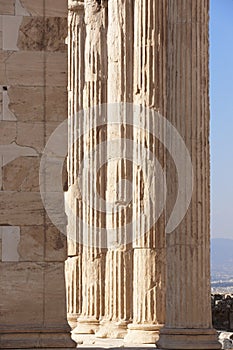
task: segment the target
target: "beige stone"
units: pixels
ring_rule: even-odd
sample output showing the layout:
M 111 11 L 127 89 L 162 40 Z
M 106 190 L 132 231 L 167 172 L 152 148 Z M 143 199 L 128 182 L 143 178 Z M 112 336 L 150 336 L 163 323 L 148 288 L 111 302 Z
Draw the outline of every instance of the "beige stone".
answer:
M 54 4 L 53 0 L 45 0 L 45 2 L 42 0 L 21 0 L 21 3 L 24 8 L 33 16 L 40 16 L 61 17 L 66 17 L 67 15 L 67 2 L 62 0 L 57 0 L 56 2 L 56 6 L 54 6 Z
M 16 120 L 16 118 L 15 116 L 9 108 L 9 101 L 10 103 L 8 91 L 3 90 L 5 91 L 2 92 L 2 119 L 5 120 L 12 121 Z M 8 90 L 8 87 L 5 87 L 3 88 Z
M 10 262 L 19 261 L 18 244 L 19 246 L 20 238 L 20 227 L 14 226 L 1 226 L 0 229 L 0 237 L 2 242 L 1 247 L 2 251 L 1 253 L 2 259 L 1 257 L 2 262 Z
M 168 50 L 171 54 L 168 58 L 168 67 L 172 64 L 172 68 L 167 71 L 167 88 L 170 96 L 166 116 L 184 139 L 192 161 L 194 176 L 191 202 L 184 218 L 173 232 L 167 234 L 166 258 L 167 264 L 166 287 L 166 318 L 165 325 L 160 332 L 160 336 L 157 346 L 168 349 L 219 349 L 220 345 L 217 340 L 217 335 L 212 326 L 210 295 L 210 212 L 209 174 L 210 170 L 209 149 L 209 99 L 208 86 L 209 78 L 208 55 L 209 42 L 208 33 L 208 11 L 209 1 L 205 2 L 205 6 L 190 0 L 183 0 L 173 4 L 172 11 L 168 11 Z M 165 169 L 170 175 L 168 179 L 168 190 L 176 185 L 174 179 L 174 170 L 168 161 Z M 185 159 L 182 164 L 186 179 L 192 175 Z M 170 203 L 167 203 L 167 212 L 170 213 Z M 177 148 L 176 140 L 173 145 L 173 149 Z M 194 5 L 198 11 L 193 13 Z M 189 189 L 184 188 L 186 196 Z M 193 101 L 190 106 L 189 101 Z
M 35 261 L 40 262 L 44 261 L 44 249 L 45 233 L 44 226 L 40 225 L 42 226 L 22 226 L 20 229 L 20 241 L 18 246 L 19 260 L 22 261 Z
M 45 99 L 44 92 L 44 87 L 29 87 L 15 86 L 11 86 L 8 91 L 9 98 L 10 102 L 9 104 L 9 108 L 12 112 L 16 116 L 18 121 L 43 121 L 45 117 L 45 108 L 43 104 Z
M 55 226 L 51 225 L 47 225 L 46 227 L 45 238 L 45 261 L 49 261 L 47 262 L 53 261 L 60 262 L 64 262 L 67 256 L 67 240 L 65 235 L 58 230 Z
M 16 140 L 17 144 L 21 146 L 33 148 L 36 152 L 40 153 L 43 151 L 44 147 L 44 141 L 43 137 L 44 133 L 44 124 L 39 122 L 29 123 L 31 122 L 18 122 L 17 125 L 17 135 Z
M 67 315 L 69 324 L 72 330 L 77 326 L 77 318 L 81 315 L 82 309 L 82 290 L 81 286 L 82 282 L 82 258 L 81 253 L 80 255 L 68 258 L 65 263 L 65 271 L 66 287 Z
M 101 247 L 95 247 L 94 242 L 102 239 L 95 222 L 101 222 L 103 219 L 99 213 L 95 214 L 91 207 L 82 201 L 72 193 L 76 186 L 76 178 L 83 151 L 86 155 L 90 150 L 90 144 L 87 139 L 91 137 L 91 133 L 83 137 L 88 141 L 82 142 L 81 138 L 72 145 L 72 138 L 76 132 L 75 128 L 81 127 L 82 122 L 76 113 L 83 108 L 91 107 L 106 102 L 106 73 L 105 56 L 100 54 L 106 50 L 106 18 L 107 10 L 104 5 L 101 9 L 96 2 L 85 1 L 85 14 L 83 13 L 84 8 L 81 6 L 77 13 L 71 13 L 68 20 L 70 30 L 68 39 L 70 51 L 69 54 L 70 65 L 69 72 L 70 79 L 68 88 L 70 92 L 69 116 L 70 121 L 75 118 L 76 127 L 70 124 L 70 132 L 71 138 L 69 139 L 71 146 L 68 157 L 70 169 L 73 169 L 70 174 L 69 183 L 71 194 L 71 200 L 73 197 L 74 202 L 71 207 L 74 211 L 75 216 L 85 212 L 85 217 L 86 223 L 90 224 L 90 228 L 82 229 L 82 222 L 81 225 L 75 217 L 68 226 L 68 234 L 74 229 L 73 237 L 79 241 L 76 243 L 82 243 L 82 238 L 92 244 L 79 247 L 74 244 L 72 249 L 77 249 L 77 253 L 81 254 L 82 264 L 86 271 L 81 276 L 82 300 L 82 304 L 81 313 L 78 318 L 77 326 L 73 331 L 74 335 L 92 334 L 98 329 L 99 321 L 104 313 L 104 286 L 105 256 L 106 250 Z M 93 192 L 89 185 L 91 180 L 85 179 L 81 185 L 85 194 L 90 198 L 93 204 L 94 199 Z M 93 139 L 93 146 L 97 146 L 97 139 Z M 94 112 L 90 117 L 90 121 L 94 121 Z M 104 183 L 99 191 L 104 192 Z M 76 45 L 72 47 L 73 40 L 77 41 Z M 76 285 L 78 289 L 77 293 L 79 293 L 80 285 Z M 75 77 L 75 75 L 80 77 L 79 81 Z
M 19 28 L 23 18 L 22 16 L 11 16 L 7 15 L 9 16 L 2 16 L 2 22 L 3 42 L 3 50 L 16 51 L 19 49 L 17 45 L 18 34 L 19 32 Z
M 8 58 L 12 55 L 12 52 L 10 51 L 2 51 L 1 49 L 0 54 L 0 84 L 6 86 L 8 81 L 6 70 L 6 62 Z
M 45 88 L 43 87 L 32 87 L 12 86 L 8 89 L 9 101 L 9 108 L 12 113 L 16 116 L 18 121 L 30 122 L 31 121 L 42 121 L 45 119 L 48 121 L 62 121 L 67 118 L 67 90 L 65 87 L 49 86 Z
M 49 53 L 37 52 L 32 52 L 18 51 L 20 52 L 6 53 L 2 54 L 2 69 L 5 73 L 0 81 L 3 84 L 12 85 L 35 86 L 64 86 L 67 81 L 67 77 L 66 54 L 61 52 L 53 52 Z M 56 61 L 56 65 L 54 65 L 54 61 Z M 25 61 L 27 63 L 25 66 Z
M 24 191 L 39 192 L 39 171 L 40 159 L 37 157 L 20 157 L 9 163 L 4 166 L 2 171 L 3 175 L 3 191 Z
M 0 192 L 0 209 L 1 213 L 0 224 L 3 225 L 11 225 L 15 226 L 20 225 L 24 226 L 29 225 L 42 225 L 44 221 L 43 222 L 43 217 L 44 209 L 42 204 L 41 199 L 40 193 L 32 192 L 3 191 L 4 192 Z
M 15 16 L 28 16 L 30 15 L 28 11 L 22 6 L 21 0 L 15 0 Z
M 66 318 L 64 274 L 64 262 L 66 255 L 66 237 L 48 222 L 39 191 L 39 157 L 45 146 L 47 130 L 51 130 L 67 117 L 67 58 L 65 45 L 67 4 L 65 0 L 53 1 L 39 1 L 3 0 L 0 4 L 0 34 L 1 38 L 0 65 L 1 102 L 0 107 L 0 183 L 1 189 L 0 198 L 0 224 L 4 232 L 0 234 L 1 258 L 1 277 L 0 282 L 1 304 L 0 348 L 72 348 L 76 345 L 71 339 L 70 330 Z M 60 222 L 65 233 L 66 218 L 64 214 Z M 55 199 L 59 207 L 62 201 Z M 46 125 L 51 122 L 52 126 Z M 18 231 L 14 233 L 16 227 Z
M 46 326 L 55 327 L 64 327 L 64 330 L 67 326 L 66 307 L 66 303 L 60 303 L 61 298 L 65 295 L 65 290 L 64 267 L 64 263 L 62 262 L 58 263 L 57 261 L 56 263 L 50 262 L 51 263 L 46 263 L 45 268 L 45 280 L 44 284 L 45 292 L 44 299 L 45 297 L 45 312 L 44 319 Z
M 14 9 L 15 1 L 16 0 L 2 0 L 0 4 L 0 15 L 14 15 L 15 7 Z
M 67 18 L 51 17 L 45 17 L 47 18 L 39 17 L 24 17 L 19 29 L 18 38 L 18 48 L 21 50 L 38 51 L 42 51 L 44 50 L 49 51 L 53 51 L 66 52 L 65 38 L 67 37 Z
M 40 264 L 29 262 L 12 263 L 0 262 L 1 278 L 0 286 L 1 294 L 1 302 L 5 311 L 0 314 L 0 323 L 5 326 L 13 326 L 20 328 L 20 326 L 34 324 L 38 326 L 42 325 L 43 321 L 43 266 Z M 30 294 L 30 298 L 28 298 L 29 292 Z
M 17 130 L 16 127 L 17 127 L 15 122 L 13 121 L 9 122 L 5 121 L 0 121 L 0 144 L 5 145 L 5 144 L 9 144 L 15 141 L 16 139 Z

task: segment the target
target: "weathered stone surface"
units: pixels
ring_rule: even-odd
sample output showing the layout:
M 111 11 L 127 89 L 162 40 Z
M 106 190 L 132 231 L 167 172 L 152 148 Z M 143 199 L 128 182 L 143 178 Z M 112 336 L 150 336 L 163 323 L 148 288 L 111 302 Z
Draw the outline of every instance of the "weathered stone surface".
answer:
M 52 261 L 59 262 L 57 261 L 64 262 L 67 256 L 67 240 L 65 235 L 58 230 L 55 226 L 51 225 L 46 225 L 45 240 L 45 261 Z
M 14 15 L 15 7 L 14 9 L 15 1 L 16 0 L 1 0 L 0 5 L 0 15 Z
M 61 123 L 62 122 L 47 122 L 46 125 L 45 135 L 46 137 L 46 141 L 47 143 L 49 139 L 53 134 L 55 131 L 56 133 L 57 126 L 58 128 Z M 67 148 L 67 144 L 63 143 L 64 148 L 64 152 L 65 152 Z
M 3 191 L 30 191 L 35 192 L 39 191 L 39 171 L 40 159 L 37 157 L 20 157 L 9 163 L 4 166 L 2 171 L 3 175 Z
M 208 22 L 209 0 L 201 4 L 197 1 L 187 0 L 182 0 L 178 2 L 173 2 L 172 10 L 168 8 L 167 22 L 168 28 L 167 36 L 168 40 L 167 49 L 169 53 L 167 67 L 173 67 L 168 69 L 167 74 L 168 103 L 166 117 L 172 124 L 184 139 L 192 161 L 192 171 L 187 168 L 187 161 L 183 161 L 182 165 L 185 170 L 186 179 L 194 171 L 191 202 L 184 219 L 167 237 L 166 244 L 166 261 L 167 265 L 166 284 L 166 310 L 165 325 L 160 332 L 160 337 L 156 346 L 167 349 L 187 349 L 187 347 L 195 349 L 219 349 L 221 346 L 217 340 L 217 333 L 212 327 L 210 296 L 210 188 L 209 129 L 209 95 L 208 91 L 209 75 L 208 59 L 209 33 Z M 175 182 L 174 171 L 169 161 L 166 161 L 167 181 L 168 191 L 176 186 Z M 171 202 L 167 201 L 166 211 L 171 213 Z M 186 195 L 191 188 L 187 186 L 184 190 Z M 173 149 L 176 149 L 177 141 L 173 145 Z
M 2 62 L 1 67 L 3 71 L 3 74 L 0 80 L 0 84 L 5 85 L 40 86 L 65 86 L 67 83 L 67 54 L 60 52 L 54 52 L 46 53 L 40 52 L 18 51 L 20 52 L 7 53 L 1 54 L 1 58 Z M 56 66 L 54 63 L 56 60 Z M 25 61 L 27 63 L 25 66 Z
M 9 144 L 15 141 L 16 140 L 17 130 L 17 126 L 15 122 L 11 121 L 12 122 L 0 121 L 0 144 L 4 145 Z
M 52 0 L 21 0 L 21 3 L 24 8 L 33 16 L 40 16 L 61 17 L 66 17 L 67 15 L 67 2 L 63 0 L 57 0 L 56 2 L 56 6 L 54 5 L 54 1 Z
M 46 138 L 59 123 L 67 118 L 67 57 L 65 44 L 67 4 L 65 0 L 43 0 L 39 1 L 4 0 L 0 2 L 0 142 L 0 246 L 1 266 L 0 291 L 1 295 L 0 348 L 70 348 L 76 346 L 70 336 L 70 331 L 66 319 L 64 275 L 64 263 L 66 252 L 66 237 L 48 222 L 39 191 L 39 172 L 40 156 L 44 149 Z M 60 220 L 64 230 L 66 223 L 66 218 L 64 214 Z M 62 200 L 54 199 L 58 206 L 62 205 Z
M 38 122 L 31 123 L 29 122 L 18 122 L 17 125 L 17 134 L 16 141 L 18 145 L 22 146 L 26 146 L 34 149 L 38 154 L 42 152 L 44 148 L 44 123 Z
M 65 38 L 67 37 L 67 18 L 51 17 L 24 17 L 19 29 L 18 42 L 18 47 L 20 50 L 39 51 L 53 51 L 66 52 Z
M 41 199 L 40 193 L 32 192 L 26 192 L 4 191 L 0 191 L 0 210 L 1 214 L 0 219 L 0 225 L 11 225 L 15 226 L 20 225 L 24 226 L 31 225 L 43 225 L 44 219 L 44 209 L 42 204 Z
M 15 86 L 11 86 L 8 91 L 10 101 L 9 108 L 14 114 L 17 118 L 18 121 L 43 121 L 45 117 L 45 107 L 43 103 L 45 99 L 44 92 L 44 87 L 31 87 Z
M 211 323 L 209 299 L 209 177 L 208 138 L 208 1 L 182 0 L 178 2 L 145 0 L 71 1 L 75 12 L 69 11 L 69 125 L 68 192 L 72 209 L 95 228 L 84 229 L 77 219 L 69 220 L 68 231 L 77 240 L 69 251 L 71 256 L 66 262 L 69 317 L 74 326 L 79 315 L 76 332 L 81 338 L 98 330 L 101 337 L 124 337 L 128 329 L 128 338 L 132 342 L 153 342 L 157 339 L 160 323 L 164 322 L 164 296 L 165 292 L 168 306 L 165 326 L 162 330 L 159 344 L 167 349 L 208 348 L 219 348 Z M 10 233 L 13 225 L 17 227 L 17 233 L 1 241 L 4 259 L 20 259 L 12 263 L 4 262 L 0 263 L 0 291 L 3 307 L 0 317 L 7 330 L 0 328 L 0 348 L 66 347 L 70 341 L 66 320 L 64 275 L 65 237 L 49 224 L 38 192 L 38 158 L 51 134 L 66 115 L 67 58 L 64 43 L 66 19 L 67 7 L 66 0 L 16 0 L 15 10 L 11 9 L 14 1 L 1 0 L 0 11 L 13 17 L 4 27 L 2 47 L 7 51 L 0 51 L 0 84 L 6 88 L 1 91 L 2 107 L 1 120 L 7 119 L 7 123 L 1 121 L 1 151 L 6 153 L 0 158 L 0 186 L 0 223 L 6 227 L 4 235 Z M 138 145 L 147 143 L 148 139 L 142 131 L 129 133 L 123 121 L 120 125 L 91 132 L 73 146 L 73 138 L 81 123 L 77 116 L 78 110 L 109 102 L 127 102 L 145 105 L 160 111 L 180 130 L 194 161 L 196 180 L 190 209 L 177 232 L 167 240 L 167 281 L 166 290 L 164 282 L 165 268 L 165 230 L 163 222 L 141 238 L 143 227 L 135 227 L 133 234 L 141 237 L 132 244 L 126 245 L 124 224 L 141 213 L 122 209 L 119 215 L 114 210 L 124 197 L 124 186 L 118 185 L 122 177 L 133 183 L 133 202 L 140 202 L 138 207 L 142 213 L 145 199 L 141 169 L 136 169 L 123 159 L 126 155 L 125 138 L 135 139 Z M 97 182 L 102 197 L 115 203 L 114 209 L 108 217 L 92 210 L 86 203 L 82 203 L 77 187 L 81 158 L 105 140 L 111 142 L 114 136 L 121 136 L 121 160 L 115 160 L 107 166 L 107 172 L 102 171 L 84 180 L 82 189 L 89 199 L 91 204 L 95 204 L 96 194 L 91 188 L 91 184 Z M 83 247 L 79 242 L 84 237 L 92 243 L 100 243 L 99 227 L 115 228 L 117 234 L 113 239 L 116 249 L 93 245 Z M 64 207 L 63 198 L 55 193 L 53 200 L 54 213 L 58 214 L 62 226 L 66 226 L 66 217 L 58 211 Z M 167 170 L 169 163 L 155 141 L 149 138 L 151 148 Z M 61 182 L 59 176 L 52 177 L 49 173 L 48 184 Z M 92 170 L 97 170 L 96 164 L 105 157 L 101 153 L 100 158 L 94 157 Z M 90 113 L 88 123 L 95 127 L 95 113 Z M 99 343 L 92 339 L 88 341 L 96 348 Z M 175 182 L 173 176 L 169 184 L 172 188 Z M 143 115 L 145 124 L 152 122 Z M 12 243 L 10 251 L 4 249 Z M 67 146 L 60 141 L 59 147 Z M 18 28 L 23 15 L 23 24 Z M 105 153 L 110 155 L 110 146 Z
M 68 322 L 72 330 L 77 326 L 77 319 L 80 315 L 82 310 L 82 290 L 81 286 L 82 282 L 82 258 L 81 254 L 78 256 L 69 257 L 65 263 L 65 270 L 66 292 L 67 312 Z M 79 288 L 76 288 L 78 284 Z
M 23 18 L 22 16 L 2 16 L 2 26 L 3 40 L 3 44 L 2 46 L 3 50 L 9 50 L 16 51 L 18 50 L 17 43 L 19 28 Z
M 20 326 L 33 324 L 38 326 L 43 324 L 43 265 L 31 262 L 11 263 L 1 262 L 0 267 L 1 275 L 0 284 L 1 304 L 4 305 L 4 312 L 0 312 L 0 323 L 5 326 L 16 325 L 20 328 Z
M 66 303 L 60 303 L 60 300 L 64 300 L 65 290 L 64 264 L 63 262 L 58 263 L 58 262 L 54 263 L 50 262 L 51 263 L 46 263 L 45 268 L 45 277 L 44 286 L 45 290 L 44 297 L 45 309 L 44 321 L 47 327 L 48 326 L 54 327 L 58 326 L 66 328 L 67 326 Z
M 0 226 L 0 230 L 1 248 L 1 261 L 6 262 L 10 262 L 19 261 L 18 244 L 19 246 L 20 236 L 20 227 L 16 226 Z
M 9 101 L 9 108 L 14 115 L 16 116 L 18 121 L 23 121 L 27 122 L 34 121 L 43 121 L 46 117 L 46 121 L 62 121 L 67 118 L 67 89 L 64 87 L 51 86 L 43 87 L 34 87 L 12 86 L 8 89 Z
M 32 261 L 43 262 L 44 260 L 44 245 L 45 237 L 44 226 L 21 226 L 20 231 L 20 241 L 18 246 L 19 260 L 22 261 Z
M 11 56 L 12 52 L 1 51 L 0 49 L 0 85 L 7 85 L 8 77 L 7 79 L 6 68 L 6 63 L 7 59 Z

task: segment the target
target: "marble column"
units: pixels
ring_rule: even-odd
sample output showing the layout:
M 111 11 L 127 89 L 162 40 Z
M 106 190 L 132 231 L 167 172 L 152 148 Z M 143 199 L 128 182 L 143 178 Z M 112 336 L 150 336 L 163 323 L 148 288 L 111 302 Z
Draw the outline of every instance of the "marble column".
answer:
M 77 325 L 77 318 L 80 316 L 82 308 L 82 277 L 81 273 L 82 269 L 82 225 L 78 219 L 82 214 L 82 202 L 79 194 L 79 190 L 77 182 L 77 178 L 79 170 L 79 165 L 83 157 L 83 148 L 82 139 L 76 138 L 77 130 L 80 126 L 80 121 L 77 114 L 83 109 L 84 70 L 84 54 L 85 34 L 84 11 L 84 5 L 83 1 L 75 1 L 69 0 L 68 27 L 68 120 L 68 139 L 69 141 L 67 166 L 68 170 L 68 190 L 65 194 L 66 210 L 68 218 L 67 232 L 68 254 L 68 258 L 65 265 L 68 322 L 73 330 Z
M 97 190 L 101 197 L 105 197 L 105 168 L 98 169 L 98 164 L 102 163 L 103 154 L 96 153 L 92 158 L 91 153 L 98 145 L 106 139 L 106 125 L 97 125 L 97 120 L 101 120 L 101 110 L 98 106 L 107 101 L 107 66 L 106 62 L 107 34 L 107 8 L 103 2 L 102 3 L 92 0 L 84 0 L 84 7 L 85 38 L 84 67 L 84 85 L 83 90 L 79 92 L 83 97 L 83 105 L 84 113 L 81 117 L 82 126 L 84 133 L 80 140 L 82 143 L 83 157 L 79 174 L 76 175 L 79 183 L 81 195 L 82 206 L 82 210 L 80 218 L 83 223 L 82 228 L 82 309 L 81 314 L 78 319 L 77 327 L 74 329 L 73 334 L 93 334 L 98 328 L 100 320 L 104 313 L 105 262 L 106 252 L 106 242 L 101 230 L 105 225 L 105 217 L 102 211 L 98 211 L 97 194 Z M 77 61 L 80 55 L 77 55 Z
M 132 102 L 132 88 L 133 66 L 132 56 L 133 42 L 133 2 L 129 0 L 124 1 L 120 0 L 108 0 L 108 35 L 107 39 L 108 51 L 108 117 L 107 142 L 108 140 L 107 151 L 109 159 L 107 169 L 107 180 L 106 199 L 107 203 L 112 203 L 112 211 L 106 213 L 106 221 L 108 245 L 108 249 L 106 257 L 105 300 L 105 315 L 96 337 L 123 338 L 127 330 L 127 325 L 131 319 L 132 315 L 132 245 L 131 232 L 126 230 L 126 225 L 131 222 L 132 216 L 132 211 L 126 197 L 130 192 L 126 185 L 132 182 L 132 164 L 126 160 L 127 150 L 125 139 L 132 139 L 132 129 L 127 128 L 127 118 L 126 111 L 119 106 L 121 102 Z M 118 144 L 117 148 L 120 150 L 119 159 L 111 159 L 112 149 L 115 147 L 114 140 L 118 140 Z M 115 121 L 118 120 L 118 124 L 113 125 L 110 119 Z M 117 107 L 112 107 L 112 103 L 118 103 Z M 112 118 L 113 113 L 117 114 L 114 120 Z
M 128 325 L 128 333 L 125 338 L 126 343 L 154 343 L 158 338 L 159 330 L 164 322 L 165 312 L 165 219 L 163 211 L 158 221 L 153 222 L 153 217 L 159 202 L 164 204 L 164 199 L 157 196 L 165 196 L 163 190 L 159 195 L 154 188 L 153 194 L 156 198 L 155 202 L 149 200 L 148 185 L 146 178 L 145 169 L 148 176 L 156 176 L 150 172 L 151 163 L 140 154 L 135 154 L 135 163 L 133 173 L 133 222 L 137 223 L 134 225 L 133 256 L 133 323 Z M 166 73 L 164 68 L 166 60 L 166 14 L 167 2 L 163 0 L 135 0 L 134 5 L 134 83 L 133 98 L 135 104 L 143 106 L 141 114 L 141 122 L 144 127 L 140 129 L 134 128 L 134 142 L 138 144 L 138 149 L 146 147 L 159 161 L 163 169 L 165 162 L 165 153 L 162 145 L 152 136 L 154 124 L 153 115 L 148 112 L 147 107 L 163 114 L 166 107 Z M 148 230 L 145 224 L 145 216 L 147 221 L 151 223 Z M 146 211 L 149 204 L 149 212 Z
M 219 349 L 220 345 L 217 340 L 216 332 L 212 327 L 211 315 L 210 272 L 210 181 L 209 177 L 210 171 L 209 148 L 209 69 L 208 65 L 209 57 L 209 40 L 208 36 L 209 0 L 184 0 L 176 1 L 168 0 L 168 42 L 167 65 L 167 118 L 177 129 L 183 138 L 190 153 L 194 174 L 192 199 L 188 210 L 183 220 L 173 232 L 167 234 L 167 265 L 166 318 L 165 326 L 161 331 L 157 347 L 164 349 Z M 176 177 L 171 162 L 167 162 L 168 184 L 172 197 L 178 186 L 184 186 L 183 191 L 190 191 Z M 182 165 L 186 178 L 191 176 L 184 159 Z M 172 208 L 167 206 L 167 217 L 171 214 Z M 174 139 L 173 149 L 177 146 Z M 169 203 L 173 202 L 173 198 Z

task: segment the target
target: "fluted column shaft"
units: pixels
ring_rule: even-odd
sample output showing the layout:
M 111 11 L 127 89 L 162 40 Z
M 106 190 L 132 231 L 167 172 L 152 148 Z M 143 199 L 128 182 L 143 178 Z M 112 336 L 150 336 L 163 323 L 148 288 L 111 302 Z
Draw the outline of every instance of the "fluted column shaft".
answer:
M 108 121 L 108 128 L 107 133 L 108 147 L 107 152 L 110 158 L 113 145 L 113 139 L 118 140 L 118 146 L 121 153 L 119 159 L 108 162 L 107 171 L 107 180 L 106 199 L 108 203 L 113 203 L 113 208 L 111 213 L 107 212 L 106 218 L 108 245 L 108 250 L 106 258 L 106 275 L 105 312 L 105 316 L 97 336 L 100 337 L 123 338 L 126 332 L 127 325 L 132 315 L 132 244 L 127 239 L 131 232 L 126 232 L 126 224 L 131 221 L 132 212 L 125 200 L 127 196 L 127 189 L 124 182 L 125 180 L 131 182 L 132 178 L 132 166 L 126 159 L 126 151 L 125 140 L 132 138 L 131 130 L 127 129 L 126 113 L 119 107 L 117 111 L 119 124 L 115 125 Z M 133 3 L 129 0 L 108 0 L 108 35 L 107 39 L 108 47 L 108 116 L 112 118 L 112 111 L 111 103 L 132 102 L 132 77 L 133 73 L 132 66 L 133 21 Z
M 209 99 L 208 44 L 208 22 L 209 0 L 184 0 L 176 1 L 168 0 L 168 49 L 167 72 L 167 118 L 174 125 L 185 141 L 186 145 L 191 157 L 194 175 L 192 199 L 188 210 L 184 219 L 172 233 L 167 234 L 167 280 L 166 303 L 166 319 L 165 326 L 161 331 L 158 347 L 168 349 L 215 349 L 219 348 L 215 332 L 212 328 L 210 294 L 210 242 L 209 231 L 210 214 L 209 205 L 210 201 L 209 188 Z M 172 163 L 167 161 L 168 185 L 171 197 L 169 204 L 174 204 L 172 198 L 179 186 L 184 186 L 176 177 Z M 184 159 L 182 166 L 187 178 L 191 176 Z M 167 206 L 167 216 L 171 214 L 172 208 Z M 182 188 L 188 194 L 189 188 Z
M 164 200 L 158 197 L 158 193 L 152 192 L 156 197 L 155 206 L 150 204 L 148 189 L 150 185 L 146 180 L 146 172 L 149 177 L 154 176 L 150 171 L 151 163 L 140 153 L 139 155 L 135 153 L 135 163 L 133 173 L 133 220 L 136 224 L 134 228 L 133 253 L 134 258 L 133 273 L 133 323 L 128 325 L 128 333 L 124 340 L 129 343 L 154 343 L 158 338 L 158 332 L 164 322 L 165 312 L 165 231 L 164 212 L 156 223 L 152 218 L 157 206 L 156 202 Z M 165 158 L 164 149 L 153 136 L 153 130 L 154 116 L 148 112 L 147 108 L 153 109 L 163 114 L 166 106 L 166 74 L 165 70 L 166 56 L 166 15 L 167 1 L 138 0 L 134 1 L 134 75 L 133 98 L 135 104 L 143 106 L 141 114 L 142 129 L 134 128 L 133 138 L 139 150 L 145 148 L 154 154 L 164 168 Z M 148 232 L 144 222 L 145 215 L 147 222 L 151 222 Z M 151 209 L 146 209 L 149 204 Z M 165 195 L 161 191 L 161 196 Z
M 66 262 L 65 266 L 67 301 L 68 320 L 72 329 L 76 327 L 77 323 L 77 317 L 81 314 L 82 306 L 82 279 L 81 275 L 82 267 L 82 228 L 78 217 L 81 217 L 82 209 L 82 202 L 79 197 L 77 183 L 78 166 L 83 156 L 83 149 L 82 140 L 76 137 L 80 122 L 77 113 L 83 109 L 83 101 L 84 73 L 84 52 L 85 36 L 84 13 L 84 5 L 81 1 L 78 6 L 73 6 L 74 2 L 72 0 L 69 4 L 68 23 L 68 114 L 68 140 L 69 144 L 68 151 L 68 160 L 67 164 L 68 170 L 68 190 L 65 194 L 66 208 L 68 219 L 67 232 L 68 254 L 69 257 Z
M 106 126 L 97 126 L 96 121 L 99 120 L 101 112 L 98 108 L 99 105 L 107 102 L 107 66 L 105 61 L 107 42 L 107 22 L 106 7 L 93 0 L 84 0 L 84 6 L 85 14 L 84 18 L 86 34 L 85 39 L 85 82 L 83 92 L 83 107 L 85 111 L 82 128 L 85 130 L 82 140 L 84 161 L 83 175 L 80 185 L 82 189 L 82 219 L 84 223 L 82 231 L 83 237 L 82 264 L 82 310 L 81 315 L 78 319 L 78 323 L 74 333 L 79 334 L 93 333 L 98 329 L 99 321 L 104 313 L 104 296 L 106 244 L 99 228 L 105 226 L 105 219 L 102 213 L 95 209 L 97 200 L 96 192 L 97 185 L 100 195 L 105 196 L 105 175 L 103 170 L 98 169 L 99 161 L 101 164 L 100 154 L 88 157 L 98 144 L 104 141 L 106 137 Z

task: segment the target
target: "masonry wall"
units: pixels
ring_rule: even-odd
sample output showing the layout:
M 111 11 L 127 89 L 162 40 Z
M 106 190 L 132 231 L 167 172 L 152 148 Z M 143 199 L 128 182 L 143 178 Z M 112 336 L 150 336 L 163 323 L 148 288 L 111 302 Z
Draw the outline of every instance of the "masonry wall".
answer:
M 67 48 L 65 44 L 67 33 L 67 4 L 65 0 L 0 0 L 0 7 L 0 244 L 0 348 L 5 348 L 28 344 L 39 346 L 66 345 L 59 338 L 66 339 L 65 332 L 70 337 L 66 319 L 64 277 L 64 261 L 66 257 L 66 237 L 54 227 L 44 210 L 39 189 L 39 168 L 41 156 L 46 142 L 51 134 L 62 121 L 67 118 Z M 42 332 L 50 332 L 49 336 Z

